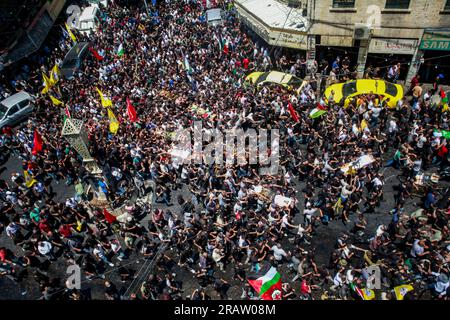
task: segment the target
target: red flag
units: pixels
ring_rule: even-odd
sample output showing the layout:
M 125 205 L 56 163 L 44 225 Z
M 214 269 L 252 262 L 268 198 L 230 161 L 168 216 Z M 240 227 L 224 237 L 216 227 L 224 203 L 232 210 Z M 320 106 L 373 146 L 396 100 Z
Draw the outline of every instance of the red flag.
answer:
M 33 145 L 32 154 L 35 155 L 41 151 L 42 151 L 43 145 L 42 137 L 39 134 L 35 128 L 34 132 L 34 136 Z
M 106 220 L 111 224 L 117 220 L 116 217 L 109 213 L 106 209 L 105 207 L 103 210 L 103 214 Z
M 89 50 L 95 58 L 99 61 L 103 60 L 103 57 L 93 48 L 89 47 Z
M 295 122 L 299 122 L 299 118 L 291 103 L 289 101 L 288 105 L 288 109 L 291 115 Z
M 440 95 L 441 99 L 444 99 L 446 96 L 446 94 L 444 90 L 442 89 L 444 88 L 440 88 Z
M 229 52 L 229 49 L 227 44 L 225 44 L 223 48 L 223 52 L 226 54 L 230 53 Z
M 131 122 L 133 122 L 137 121 L 137 115 L 136 111 L 131 102 L 128 98 L 126 99 L 127 105 L 127 113 L 129 117 Z

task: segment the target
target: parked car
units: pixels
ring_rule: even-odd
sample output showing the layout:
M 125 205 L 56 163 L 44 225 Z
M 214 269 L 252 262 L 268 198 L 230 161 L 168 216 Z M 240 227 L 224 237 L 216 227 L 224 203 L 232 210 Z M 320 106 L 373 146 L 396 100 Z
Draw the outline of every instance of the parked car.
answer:
M 88 50 L 89 46 L 89 42 L 81 42 L 74 45 L 66 55 L 62 64 L 60 68 L 62 74 L 65 78 L 69 80 L 73 79 L 73 76 L 76 70 L 78 70 L 82 65 L 82 63 L 89 51 Z
M 223 23 L 222 14 L 222 10 L 219 8 L 213 8 L 215 9 L 210 9 L 206 11 L 207 23 L 212 26 L 219 25 L 220 25 Z
M 28 118 L 28 117 L 32 112 L 34 108 L 34 97 L 25 91 L 21 91 L 5 99 L 0 102 L 0 128 L 7 126 L 13 126 L 19 123 Z

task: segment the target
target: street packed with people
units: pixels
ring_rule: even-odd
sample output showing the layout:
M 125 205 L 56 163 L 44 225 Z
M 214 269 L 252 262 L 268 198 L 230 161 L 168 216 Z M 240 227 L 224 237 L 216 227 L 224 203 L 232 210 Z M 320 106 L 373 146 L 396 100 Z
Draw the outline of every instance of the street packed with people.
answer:
M 273 56 L 273 50 L 259 41 L 241 24 L 231 1 L 215 1 L 225 14 L 222 25 L 208 25 L 202 0 L 157 1 L 157 5 L 125 5 L 116 0 L 103 10 L 99 29 L 88 36 L 61 25 L 46 46 L 16 72 L 1 73 L 0 93 L 2 99 L 24 90 L 36 97 L 32 115 L 19 126 L 3 126 L 0 136 L 2 159 L 0 186 L 0 298 L 5 299 L 83 300 L 91 299 L 132 300 L 216 299 L 357 300 L 449 299 L 450 293 L 449 189 L 446 180 L 449 168 L 447 140 L 450 136 L 448 102 L 444 88 L 425 88 L 418 75 L 395 103 L 375 92 L 357 95 L 345 102 L 328 86 L 355 78 L 355 66 L 343 55 L 330 64 L 315 64 L 311 71 L 301 55 Z M 279 129 L 279 168 L 275 174 L 261 174 L 259 163 L 211 165 L 178 160 L 172 153 L 178 129 L 192 129 L 200 122 L 204 130 Z M 92 174 L 80 154 L 62 134 L 64 124 L 78 118 L 84 122 L 89 152 L 102 173 Z M 245 78 L 253 72 L 285 71 L 303 80 L 297 88 L 275 84 L 257 85 Z M 87 41 L 90 47 L 81 67 L 74 70 L 72 79 L 58 72 L 70 47 Z M 280 285 L 278 292 L 267 295 L 253 283 L 262 277 Z M 79 265 L 81 286 L 73 287 L 66 271 L 72 265 Z M 385 66 L 385 81 L 396 82 L 400 65 Z M 374 77 L 368 70 L 366 79 Z

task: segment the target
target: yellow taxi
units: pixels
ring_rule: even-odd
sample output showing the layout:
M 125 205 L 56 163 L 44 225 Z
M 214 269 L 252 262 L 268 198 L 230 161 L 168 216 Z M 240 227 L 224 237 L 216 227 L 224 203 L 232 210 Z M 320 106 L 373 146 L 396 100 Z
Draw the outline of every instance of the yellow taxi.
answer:
M 359 95 L 373 93 L 377 95 L 383 96 L 383 100 L 389 99 L 387 104 L 389 108 L 395 108 L 398 101 L 402 99 L 404 94 L 403 88 L 401 85 L 395 84 L 381 80 L 362 79 L 360 80 L 354 80 L 343 83 L 333 84 L 326 89 L 324 93 L 325 100 L 327 104 L 332 95 L 333 101 L 339 104 L 344 100 L 344 107 L 347 107 L 350 102 L 351 98 Z M 334 95 L 331 94 L 334 90 Z

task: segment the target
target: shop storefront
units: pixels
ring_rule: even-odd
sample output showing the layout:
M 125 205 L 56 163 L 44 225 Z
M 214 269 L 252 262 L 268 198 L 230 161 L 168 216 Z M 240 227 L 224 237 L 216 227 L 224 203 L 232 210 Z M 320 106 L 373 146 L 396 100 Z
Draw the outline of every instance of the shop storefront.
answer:
M 398 80 L 405 80 L 407 76 L 410 64 L 416 49 L 419 43 L 418 39 L 402 39 L 380 38 L 372 38 L 370 42 L 367 57 L 366 68 L 379 68 L 380 76 L 384 76 L 388 71 L 390 66 L 399 63 L 401 64 L 400 75 Z
M 438 76 L 440 76 L 440 83 L 445 84 L 450 84 L 450 29 L 429 29 L 424 32 L 422 40 L 419 47 L 422 52 L 423 60 L 419 72 L 423 81 L 433 83 Z

